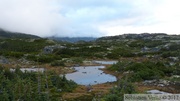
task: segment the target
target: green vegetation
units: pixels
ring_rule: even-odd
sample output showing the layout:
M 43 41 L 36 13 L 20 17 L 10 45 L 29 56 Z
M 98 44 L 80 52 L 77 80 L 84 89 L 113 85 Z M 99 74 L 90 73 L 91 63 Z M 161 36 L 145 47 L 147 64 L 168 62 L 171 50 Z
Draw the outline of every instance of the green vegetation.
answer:
M 25 39 L 34 38 L 40 38 L 40 37 L 33 35 L 21 33 L 11 32 L 0 29 L 0 38 L 7 38 L 5 39 L 14 38 L 21 38 Z
M 47 45 L 52 45 L 45 40 L 47 39 L 33 39 L 35 40 L 31 39 L 26 39 L 28 40 L 24 39 L 4 39 L 6 40 L 2 40 L 0 46 L 0 50 L 4 52 L 3 53 L 5 52 L 5 54 L 9 52 L 20 52 L 25 54 L 30 53 L 35 53 L 33 52 L 37 53 L 38 51 L 38 53 L 42 51 L 43 48 Z M 32 40 L 34 41 L 31 41 Z
M 160 62 L 156 61 L 158 62 L 145 61 L 145 62 L 118 62 L 119 63 L 112 65 L 113 66 L 109 67 L 109 70 L 114 70 L 118 71 L 122 73 L 124 72 L 128 72 L 129 77 L 128 79 L 134 82 L 136 81 L 149 80 L 155 79 L 159 79 L 165 76 L 169 76 L 172 75 L 176 68 L 171 66 L 169 66 L 165 63 L 158 61 Z
M 64 74 L 58 74 L 50 70 L 60 70 L 57 72 L 61 73 L 68 70 L 67 66 L 79 65 L 83 64 L 83 61 L 96 60 L 118 60 L 119 62 L 109 67 L 107 70 L 112 72 L 117 75 L 121 75 L 122 76 L 121 80 L 116 82 L 118 86 L 111 89 L 109 94 L 105 95 L 100 99 L 103 101 L 121 101 L 123 97 L 122 95 L 128 93 L 137 93 L 134 89 L 134 82 L 140 82 L 146 80 L 153 80 L 166 79 L 172 82 L 179 82 L 179 78 L 173 78 L 174 75 L 180 76 L 180 36 L 178 35 L 168 35 L 161 33 L 154 33 L 150 34 L 146 33 L 140 34 L 130 34 L 115 36 L 103 37 L 91 42 L 80 41 L 76 43 L 58 42 L 51 40 L 37 37 L 37 36 L 26 35 L 19 33 L 14 33 L 2 31 L 0 29 L 0 62 L 3 66 L 0 67 L 0 99 L 4 99 L 4 101 L 13 101 L 20 100 L 33 101 L 31 100 L 39 101 L 43 101 L 50 100 L 54 101 L 58 100 L 62 96 L 64 92 L 71 92 L 77 85 L 72 81 L 66 80 L 65 76 L 58 76 Z M 27 72 L 23 73 L 17 68 L 15 72 L 11 72 L 8 68 L 37 66 L 37 64 L 45 66 L 49 66 L 47 71 L 44 73 Z M 94 94 L 90 94 L 86 97 L 81 96 L 76 99 L 82 100 L 86 99 L 92 100 Z
M 20 69 L 17 69 L 13 72 L 6 68 L 0 67 L 0 99 L 5 99 L 2 101 L 15 101 L 19 100 L 32 101 L 48 101 L 50 100 L 55 101 L 59 101 L 60 98 L 64 91 L 65 92 L 70 92 L 77 86 L 73 81 L 69 81 L 65 78 L 64 74 L 61 78 L 58 74 L 54 73 L 56 72 L 47 71 L 43 73 L 37 72 L 39 73 L 33 72 L 27 72 L 23 73 Z
M 56 60 L 52 62 L 51 61 L 51 66 L 65 66 L 65 61 L 60 60 Z
M 122 79 L 118 81 L 118 83 L 117 87 L 115 87 L 110 90 L 110 94 L 106 95 L 107 96 L 104 96 L 103 100 L 106 101 L 123 101 L 124 94 L 131 94 L 136 93 L 135 88 L 135 87 L 131 82 L 127 80 L 127 77 L 126 79 Z

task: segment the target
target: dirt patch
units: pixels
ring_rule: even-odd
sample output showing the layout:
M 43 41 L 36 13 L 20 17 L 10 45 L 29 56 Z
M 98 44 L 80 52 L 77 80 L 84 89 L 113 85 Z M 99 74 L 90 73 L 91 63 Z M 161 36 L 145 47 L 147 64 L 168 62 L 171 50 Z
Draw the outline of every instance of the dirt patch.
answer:
M 64 99 L 72 99 L 81 97 L 86 96 L 92 96 L 90 97 L 97 96 L 102 96 L 109 93 L 110 89 L 114 86 L 116 85 L 113 83 L 106 83 L 104 84 L 100 84 L 89 86 L 91 87 L 87 86 L 79 85 L 77 88 L 70 93 L 64 93 L 62 97 Z

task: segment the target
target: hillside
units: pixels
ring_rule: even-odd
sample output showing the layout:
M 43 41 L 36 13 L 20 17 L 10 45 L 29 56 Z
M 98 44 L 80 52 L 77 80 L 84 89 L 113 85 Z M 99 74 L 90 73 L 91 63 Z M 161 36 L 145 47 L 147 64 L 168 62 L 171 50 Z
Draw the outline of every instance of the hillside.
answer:
M 174 40 L 178 40 L 180 39 L 180 35 L 169 35 L 165 33 L 146 33 L 136 34 L 132 33 L 134 34 L 127 34 L 112 36 L 108 36 L 102 37 L 97 39 L 97 41 L 111 41 L 109 40 L 113 41 L 111 40 L 115 41 L 119 41 L 132 39 L 145 40 L 170 40 L 168 39 Z
M 72 43 L 80 41 L 86 41 L 87 42 L 96 40 L 98 38 L 90 37 L 49 37 L 49 39 L 52 39 L 57 41 L 70 42 Z
M 180 92 L 180 35 L 170 35 L 162 33 L 145 33 L 141 34 L 127 34 L 115 36 L 108 36 L 99 38 L 94 41 L 87 42 L 83 41 L 75 43 L 59 42 L 45 38 L 31 39 L 13 38 L 9 38 L 0 39 L 0 85 L 4 88 L 0 90 L 1 95 L 0 100 L 5 98 L 10 100 L 14 97 L 15 101 L 22 97 L 22 100 L 39 101 L 43 100 L 44 101 L 59 101 L 55 99 L 61 99 L 60 101 L 91 101 L 95 100 L 112 101 L 108 99 L 113 99 L 113 101 L 123 101 L 123 94 L 146 94 L 151 91 L 166 92 L 164 93 L 179 94 Z M 94 73 L 83 79 L 84 81 L 94 79 L 97 72 L 97 79 L 105 73 L 116 77 L 117 81 L 113 82 L 100 83 L 96 85 L 83 85 L 79 84 L 74 80 L 69 80 L 66 74 L 79 72 L 73 67 L 80 68 L 82 67 L 83 71 L 95 66 L 106 66 L 105 68 L 99 69 L 102 73 L 96 71 L 81 72 L 83 76 L 79 75 L 75 76 L 79 78 L 89 75 L 89 73 Z M 117 64 L 103 64 L 103 62 L 110 62 L 115 60 Z M 25 70 L 35 70 L 32 72 L 22 72 Z M 35 73 L 40 70 L 45 71 L 44 72 Z M 97 80 L 91 82 L 94 83 L 100 82 Z M 95 62 L 100 60 L 100 63 Z M 5 34 L 6 36 L 11 34 Z
M 41 38 L 38 36 L 33 35 L 22 33 L 20 33 L 7 31 L 0 29 L 0 38 Z

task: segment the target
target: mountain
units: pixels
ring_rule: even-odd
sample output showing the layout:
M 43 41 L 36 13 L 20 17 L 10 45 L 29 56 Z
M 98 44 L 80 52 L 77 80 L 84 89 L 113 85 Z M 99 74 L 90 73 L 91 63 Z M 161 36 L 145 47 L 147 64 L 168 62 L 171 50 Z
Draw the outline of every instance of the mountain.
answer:
M 49 39 L 52 39 L 58 41 L 62 41 L 74 43 L 75 42 L 82 41 L 86 41 L 87 42 L 96 40 L 98 38 L 90 37 L 49 37 Z
M 169 35 L 165 33 L 146 33 L 136 34 L 132 33 L 134 34 L 127 34 L 112 36 L 108 36 L 102 37 L 97 39 L 97 41 L 116 41 L 131 40 L 135 39 L 146 40 L 168 40 L 166 39 L 174 40 L 178 40 L 180 39 L 180 35 Z
M 6 31 L 2 29 L 0 29 L 0 38 L 41 38 L 38 36 L 29 34 L 21 33 L 14 32 Z

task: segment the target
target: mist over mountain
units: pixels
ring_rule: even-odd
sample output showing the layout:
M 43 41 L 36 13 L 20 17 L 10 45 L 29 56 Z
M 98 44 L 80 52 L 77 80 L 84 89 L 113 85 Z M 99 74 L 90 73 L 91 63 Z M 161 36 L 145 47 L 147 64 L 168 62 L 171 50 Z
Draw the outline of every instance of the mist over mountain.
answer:
M 98 38 L 92 37 L 49 37 L 49 39 L 52 39 L 58 41 L 71 42 L 72 43 L 80 41 L 86 41 L 87 42 L 96 40 Z
M 39 36 L 28 34 L 15 32 L 5 31 L 7 30 L 0 29 L 0 38 L 41 38 Z

